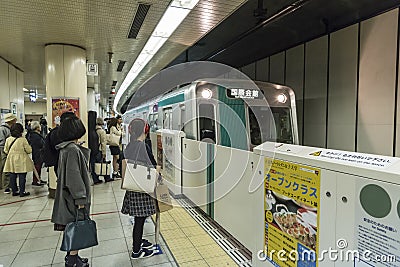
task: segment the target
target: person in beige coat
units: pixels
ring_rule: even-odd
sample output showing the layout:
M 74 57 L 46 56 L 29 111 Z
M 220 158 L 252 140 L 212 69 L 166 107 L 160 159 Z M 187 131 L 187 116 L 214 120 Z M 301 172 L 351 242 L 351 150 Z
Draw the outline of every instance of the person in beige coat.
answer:
M 28 142 L 26 138 L 21 136 L 24 130 L 23 127 L 20 123 L 15 123 L 11 128 L 11 136 L 7 138 L 5 144 L 4 149 L 4 153 L 7 154 L 7 157 L 4 168 L 4 172 L 10 173 L 10 184 L 12 191 L 12 195 L 15 196 L 20 195 L 20 197 L 24 197 L 30 195 L 30 193 L 25 191 L 26 178 L 27 172 L 33 171 L 33 164 L 29 156 L 30 153 L 32 153 L 32 149 Z M 19 178 L 19 187 L 20 189 L 18 193 L 17 181 L 16 183 L 17 175 Z
M 113 157 L 113 177 L 111 178 L 117 179 L 121 179 L 121 177 L 119 167 L 119 160 L 121 152 L 121 141 L 120 142 L 119 146 L 109 146 L 111 154 Z M 111 135 L 115 135 L 120 137 L 120 141 L 121 140 L 123 133 L 120 125 L 120 121 L 116 118 L 112 118 L 110 122 L 110 127 L 109 131 Z

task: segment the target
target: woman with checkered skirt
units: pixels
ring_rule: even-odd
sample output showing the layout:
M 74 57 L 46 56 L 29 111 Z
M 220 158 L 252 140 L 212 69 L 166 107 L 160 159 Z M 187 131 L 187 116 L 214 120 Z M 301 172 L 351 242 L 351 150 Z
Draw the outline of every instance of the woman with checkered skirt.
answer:
M 153 244 L 142 238 L 143 234 L 143 228 L 146 218 L 156 213 L 156 200 L 146 193 L 126 191 L 121 212 L 124 214 L 129 214 L 130 216 L 134 216 L 135 220 L 133 231 L 133 251 L 131 255 L 131 259 L 136 259 L 150 257 L 154 255 Z M 130 141 L 124 152 L 125 160 L 123 166 L 124 170 L 126 166 L 126 162 L 131 163 L 136 161 L 143 164 L 152 165 L 160 172 L 160 166 L 158 166 L 151 151 L 151 149 L 144 141 L 149 130 L 149 125 L 143 120 L 139 119 L 135 119 L 129 124 Z

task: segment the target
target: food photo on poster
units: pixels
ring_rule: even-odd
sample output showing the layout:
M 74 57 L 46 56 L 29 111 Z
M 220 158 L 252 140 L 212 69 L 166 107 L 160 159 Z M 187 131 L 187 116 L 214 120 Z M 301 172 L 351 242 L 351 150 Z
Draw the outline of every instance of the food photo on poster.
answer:
M 288 197 L 281 195 L 270 190 L 267 190 L 267 197 L 269 194 L 268 206 L 273 215 L 273 220 L 271 224 L 285 233 L 293 237 L 304 245 L 316 251 L 317 233 L 317 213 L 316 208 L 299 203 Z
M 53 129 L 57 125 L 59 125 L 60 121 L 61 115 L 66 112 L 73 112 L 76 116 L 80 117 L 79 98 L 63 98 L 59 97 L 61 98 L 52 98 L 52 125 Z

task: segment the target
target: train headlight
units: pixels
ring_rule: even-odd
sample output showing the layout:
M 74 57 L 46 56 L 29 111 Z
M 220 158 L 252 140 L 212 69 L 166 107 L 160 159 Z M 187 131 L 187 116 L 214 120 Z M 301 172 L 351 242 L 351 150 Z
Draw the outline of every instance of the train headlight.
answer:
M 287 96 L 285 94 L 281 94 L 277 96 L 277 101 L 281 103 L 286 103 L 287 99 Z
M 212 96 L 212 91 L 209 89 L 205 89 L 201 92 L 201 96 L 206 99 L 210 99 Z

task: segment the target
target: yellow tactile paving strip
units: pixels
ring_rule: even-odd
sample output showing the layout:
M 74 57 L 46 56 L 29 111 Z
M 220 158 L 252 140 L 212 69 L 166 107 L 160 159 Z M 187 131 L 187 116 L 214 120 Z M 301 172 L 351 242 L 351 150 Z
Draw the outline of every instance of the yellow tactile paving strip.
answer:
M 230 257 L 187 212 L 184 208 L 180 207 L 178 203 L 174 201 L 174 208 L 171 210 L 160 214 L 160 222 L 161 234 L 169 248 L 177 263 L 181 267 L 188 267 L 192 266 L 199 267 L 207 266 L 211 267 L 234 266 L 238 266 Z

